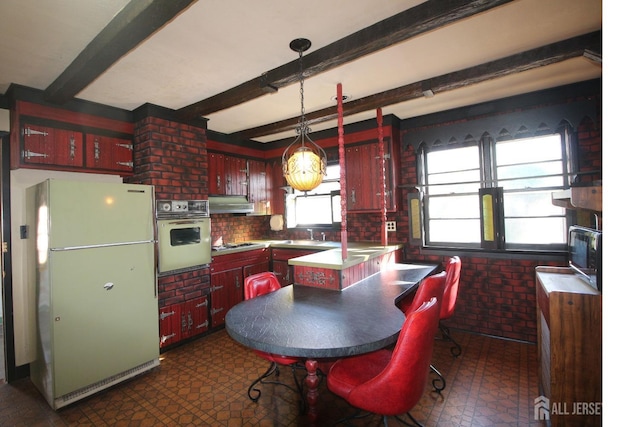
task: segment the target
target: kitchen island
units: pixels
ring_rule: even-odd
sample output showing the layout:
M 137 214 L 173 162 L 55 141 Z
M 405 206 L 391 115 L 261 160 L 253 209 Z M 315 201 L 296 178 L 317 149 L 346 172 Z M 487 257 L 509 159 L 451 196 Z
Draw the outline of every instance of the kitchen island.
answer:
M 341 290 L 380 271 L 384 270 L 387 266 L 401 261 L 402 244 L 395 244 L 383 246 L 377 243 L 367 242 L 356 242 L 348 243 L 346 259 L 342 259 L 341 242 L 306 240 L 275 240 L 273 241 L 254 241 L 253 243 L 263 244 L 274 249 L 306 249 L 314 252 L 305 255 L 292 258 L 288 260 L 288 264 L 293 267 L 293 282 L 297 284 L 335 290 Z

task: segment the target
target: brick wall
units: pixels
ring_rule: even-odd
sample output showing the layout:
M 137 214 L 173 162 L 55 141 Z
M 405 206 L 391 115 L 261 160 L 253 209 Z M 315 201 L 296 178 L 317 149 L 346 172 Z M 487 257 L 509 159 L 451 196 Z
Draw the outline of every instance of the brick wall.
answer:
M 269 224 L 270 216 L 250 216 L 227 214 L 216 214 L 211 217 L 211 227 L 212 245 L 218 245 L 223 243 L 233 243 L 267 238 L 270 228 Z M 274 235 L 273 239 L 287 239 L 290 237 L 278 237 Z
M 154 185 L 155 189 L 156 199 L 184 199 L 188 200 L 203 199 L 208 198 L 208 164 L 206 148 L 206 129 L 191 125 L 154 117 L 146 117 L 135 123 L 134 134 L 134 176 L 130 179 L 138 183 Z
M 138 120 L 134 127 L 134 175 L 127 181 L 144 184 L 154 185 L 156 199 L 181 199 L 185 200 L 208 199 L 208 168 L 206 146 L 206 127 L 188 124 L 148 115 Z M 182 302 L 201 296 L 208 295 L 210 279 L 208 267 L 194 271 L 160 277 L 158 281 L 159 307 Z

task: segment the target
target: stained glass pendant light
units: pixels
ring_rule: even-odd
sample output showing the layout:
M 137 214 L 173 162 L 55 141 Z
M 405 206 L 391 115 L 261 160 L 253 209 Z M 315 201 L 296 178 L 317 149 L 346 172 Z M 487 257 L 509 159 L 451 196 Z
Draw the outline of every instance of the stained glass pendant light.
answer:
M 303 52 L 309 49 L 311 42 L 307 39 L 301 38 L 291 41 L 289 46 L 293 50 L 299 53 L 300 73 L 299 71 L 300 87 L 301 115 L 296 130 L 297 135 L 295 139 L 285 150 L 282 156 L 282 162 L 283 174 L 288 183 L 291 187 L 300 191 L 309 191 L 315 189 L 322 181 L 326 173 L 326 167 L 327 157 L 325 151 L 310 139 L 308 134 L 310 130 L 305 116 L 304 101 L 304 80 L 302 62 L 302 58 Z

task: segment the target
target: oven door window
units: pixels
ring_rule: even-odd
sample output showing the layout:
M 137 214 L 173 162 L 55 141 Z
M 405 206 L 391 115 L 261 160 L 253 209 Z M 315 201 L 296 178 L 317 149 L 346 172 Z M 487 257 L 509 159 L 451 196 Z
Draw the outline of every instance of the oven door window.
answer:
M 186 228 L 175 228 L 170 230 L 170 244 L 172 247 L 179 246 L 194 244 L 199 244 L 201 240 L 201 232 L 200 227 L 188 227 Z

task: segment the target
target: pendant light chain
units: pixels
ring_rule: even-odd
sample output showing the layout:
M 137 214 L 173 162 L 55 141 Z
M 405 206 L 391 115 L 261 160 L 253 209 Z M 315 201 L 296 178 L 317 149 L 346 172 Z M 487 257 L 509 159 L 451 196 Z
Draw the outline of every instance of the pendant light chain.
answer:
M 304 137 L 310 130 L 307 125 L 305 113 L 304 100 L 304 85 L 303 62 L 302 58 L 304 53 L 301 50 L 299 53 L 299 69 L 300 91 L 301 114 L 297 132 L 302 135 L 303 139 L 302 144 L 304 144 Z

